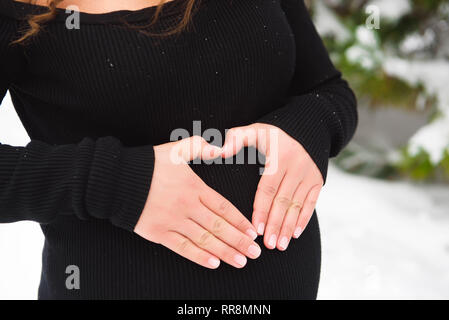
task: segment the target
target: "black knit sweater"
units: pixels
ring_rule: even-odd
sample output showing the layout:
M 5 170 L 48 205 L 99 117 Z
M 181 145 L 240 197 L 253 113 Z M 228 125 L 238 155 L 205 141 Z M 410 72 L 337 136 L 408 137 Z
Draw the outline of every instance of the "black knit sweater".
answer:
M 26 147 L 0 146 L 0 222 L 31 220 L 40 223 L 45 236 L 42 277 L 39 298 L 185 298 L 314 298 L 317 292 L 320 264 L 320 246 L 318 226 L 315 215 L 299 240 L 293 241 L 286 252 L 263 250 L 261 256 L 240 270 L 225 264 L 213 271 L 199 266 L 158 245 L 142 239 L 132 232 L 147 198 L 152 176 L 154 160 L 153 146 L 169 142 L 172 129 L 183 128 L 191 131 L 193 121 L 201 120 L 202 129 L 215 128 L 224 133 L 225 129 L 257 122 L 268 123 L 280 127 L 303 145 L 325 177 L 329 157 L 336 155 L 352 137 L 357 123 L 356 103 L 354 96 L 339 72 L 334 68 L 301 0 L 202 0 L 188 30 L 177 35 L 165 37 L 152 36 L 124 24 L 143 25 L 149 22 L 156 8 L 100 14 L 80 13 L 80 29 L 66 29 L 66 10 L 59 9 L 56 18 L 47 24 L 43 32 L 26 45 L 10 45 L 25 26 L 25 15 L 46 11 L 42 7 L 5 0 L 0 0 L 0 100 L 9 89 L 16 110 L 31 139 Z M 230 200 L 250 219 L 252 203 L 259 178 L 258 167 L 250 164 L 204 165 L 191 165 L 203 180 Z M 175 0 L 166 4 L 160 18 L 151 31 L 158 32 L 177 22 L 184 0 Z M 81 273 L 81 289 L 69 291 L 65 285 L 67 265 L 77 265 Z

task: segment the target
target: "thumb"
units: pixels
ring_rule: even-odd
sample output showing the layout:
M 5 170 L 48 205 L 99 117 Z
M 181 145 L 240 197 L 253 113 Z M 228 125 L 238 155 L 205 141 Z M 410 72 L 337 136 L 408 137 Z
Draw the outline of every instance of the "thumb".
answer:
M 243 147 L 247 147 L 252 146 L 256 147 L 257 143 L 257 131 L 255 126 L 250 125 L 248 126 L 237 127 L 227 130 L 225 141 L 223 148 L 222 157 L 227 158 L 235 155 L 240 152 Z
M 265 153 L 266 145 L 267 141 L 266 132 L 265 128 L 256 123 L 250 125 L 241 127 L 237 127 L 230 129 L 226 132 L 226 137 L 225 142 L 222 149 L 223 149 L 222 157 L 225 158 L 231 157 L 239 153 L 242 148 L 247 147 L 254 147 L 263 153 Z

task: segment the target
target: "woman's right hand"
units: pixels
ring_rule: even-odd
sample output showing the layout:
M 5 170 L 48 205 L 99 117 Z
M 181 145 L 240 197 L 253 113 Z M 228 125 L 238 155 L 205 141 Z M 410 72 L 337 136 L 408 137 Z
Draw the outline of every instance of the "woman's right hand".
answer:
M 200 137 L 195 136 L 175 142 L 168 143 L 154 147 L 155 155 L 155 166 L 149 194 L 144 209 L 134 230 L 140 236 L 152 242 L 161 244 L 184 257 L 205 267 L 213 269 L 217 268 L 221 260 L 237 268 L 242 268 L 247 262 L 247 257 L 254 259 L 260 255 L 261 250 L 258 244 L 253 241 L 257 236 L 255 228 L 243 214 L 229 201 L 207 185 L 189 166 L 187 162 L 199 157 L 204 160 L 213 159 L 221 155 L 221 149 L 213 146 Z

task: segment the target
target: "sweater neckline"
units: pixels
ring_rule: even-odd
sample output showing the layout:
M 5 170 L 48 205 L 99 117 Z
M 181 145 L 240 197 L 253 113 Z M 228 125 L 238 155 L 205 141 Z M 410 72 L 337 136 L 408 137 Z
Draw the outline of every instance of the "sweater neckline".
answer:
M 124 19 L 128 22 L 139 22 L 151 18 L 157 9 L 157 5 L 146 7 L 135 10 L 128 10 L 124 9 L 102 13 L 91 13 L 80 11 L 78 11 L 81 23 L 95 24 L 108 23 L 122 23 Z M 29 15 L 43 13 L 49 9 L 45 6 L 39 5 L 16 1 L 10 0 L 0 0 L 1 1 L 7 1 L 12 3 L 10 12 L 15 18 L 24 19 Z M 186 0 L 171 0 L 164 4 L 164 6 L 160 14 L 160 18 L 166 17 L 175 14 L 179 13 L 178 9 L 184 6 Z M 56 8 L 56 15 L 53 21 L 65 21 L 69 15 L 73 13 L 73 11 L 66 12 L 65 8 Z M 208 0 L 201 0 L 202 3 Z

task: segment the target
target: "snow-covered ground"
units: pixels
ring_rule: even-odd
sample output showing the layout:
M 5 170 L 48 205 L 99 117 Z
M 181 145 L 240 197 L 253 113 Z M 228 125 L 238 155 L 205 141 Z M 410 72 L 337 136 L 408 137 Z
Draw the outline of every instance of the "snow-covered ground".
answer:
M 422 186 L 401 182 L 388 182 L 346 174 L 331 166 L 327 182 L 318 205 L 323 245 L 323 258 L 322 277 L 319 295 L 320 299 L 412 299 L 416 298 L 429 299 L 449 299 L 449 186 Z M 43 242 L 43 238 L 38 225 L 30 222 L 0 225 L 0 299 L 36 299 L 40 268 L 40 254 Z M 0 142 L 14 145 L 22 145 L 27 144 L 28 138 L 12 108 L 9 97 L 0 106 Z
M 327 182 L 318 204 L 317 209 L 321 224 L 323 253 L 322 278 L 319 297 L 325 299 L 449 299 L 449 188 L 445 186 L 419 186 L 401 182 L 388 182 L 369 178 L 350 175 L 331 167 Z

